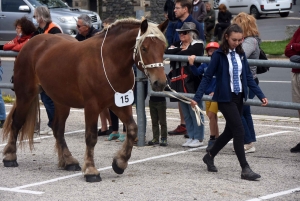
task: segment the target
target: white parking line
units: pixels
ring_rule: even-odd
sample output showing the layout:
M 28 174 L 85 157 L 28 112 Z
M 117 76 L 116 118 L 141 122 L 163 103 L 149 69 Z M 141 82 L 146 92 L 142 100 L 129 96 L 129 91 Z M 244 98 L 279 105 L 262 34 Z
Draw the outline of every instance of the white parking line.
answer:
M 13 192 L 22 193 L 32 194 L 39 195 L 44 193 L 45 192 L 36 191 L 24 190 L 20 190 L 12 188 L 8 188 L 0 187 L 0 190 L 5 191 Z
M 62 177 L 55 178 L 53 179 L 40 182 L 29 184 L 17 187 L 11 188 L 9 189 L 12 191 L 16 192 L 21 189 L 42 185 L 50 183 L 55 182 L 62 180 L 67 179 L 74 177 L 81 176 L 84 174 L 82 173 L 78 173 L 74 174 Z M 208 146 L 201 146 L 203 147 L 189 149 L 187 150 L 161 155 L 151 157 L 134 161 L 129 162 L 130 165 L 140 163 L 147 161 L 163 158 L 176 155 L 198 150 L 204 149 Z M 277 135 L 284 133 L 292 132 L 294 131 L 280 131 L 282 132 L 278 132 L 262 135 L 256 137 L 267 137 Z M 113 167 L 110 166 L 106 167 L 98 169 L 98 171 L 102 171 L 107 170 L 112 168 Z M 228 142 L 231 143 L 232 143 L 232 141 Z M 30 192 L 32 191 L 28 191 L 28 193 Z M 33 191 L 31 192 L 35 192 L 37 191 Z M 1 187 L 0 189 L 1 191 Z
M 261 197 L 248 200 L 246 201 L 259 201 L 266 200 L 281 196 L 294 193 L 297 192 L 299 192 L 300 191 L 300 187 L 292 189 L 289 190 L 283 191 L 280 192 L 267 195 Z

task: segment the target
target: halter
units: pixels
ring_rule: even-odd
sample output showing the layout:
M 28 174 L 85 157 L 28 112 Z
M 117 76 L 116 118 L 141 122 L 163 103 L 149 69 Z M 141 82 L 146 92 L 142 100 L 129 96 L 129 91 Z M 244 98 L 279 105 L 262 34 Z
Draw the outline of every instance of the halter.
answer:
M 141 31 L 139 28 L 138 36 L 137 34 L 136 41 L 133 53 L 133 59 L 135 62 L 135 55 L 136 57 L 137 53 L 139 53 L 140 61 L 138 61 L 138 65 L 141 64 L 143 68 L 146 75 L 148 76 L 147 68 L 164 67 L 164 64 L 162 63 L 153 63 L 145 65 L 142 58 L 140 48 L 138 45 L 138 41 L 140 40 L 141 36 Z M 157 37 L 153 34 L 149 34 L 145 37 Z

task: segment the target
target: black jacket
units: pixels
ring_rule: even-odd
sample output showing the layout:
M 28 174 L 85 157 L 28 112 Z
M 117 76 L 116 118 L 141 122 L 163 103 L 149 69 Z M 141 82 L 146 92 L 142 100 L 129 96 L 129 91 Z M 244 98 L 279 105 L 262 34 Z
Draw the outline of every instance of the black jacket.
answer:
M 82 35 L 78 33 L 75 38 L 79 41 L 82 41 L 87 39 L 91 37 L 96 33 L 100 31 L 101 30 L 96 29 L 92 26 L 90 29 L 89 33 L 85 36 Z

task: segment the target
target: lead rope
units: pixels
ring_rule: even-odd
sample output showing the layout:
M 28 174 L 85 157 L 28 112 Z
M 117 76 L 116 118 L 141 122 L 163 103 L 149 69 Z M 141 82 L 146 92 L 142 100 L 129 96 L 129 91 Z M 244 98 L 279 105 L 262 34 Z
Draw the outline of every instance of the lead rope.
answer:
M 177 99 L 187 104 L 190 104 L 192 100 L 193 99 L 191 99 L 180 94 L 179 94 L 168 85 L 170 84 L 167 84 L 167 86 L 171 91 L 175 93 L 179 96 L 181 97 L 174 96 L 173 94 L 172 94 L 166 91 L 162 91 L 169 96 Z M 195 113 L 196 118 L 197 122 L 197 125 L 200 126 L 201 126 L 202 123 L 204 126 L 204 123 L 201 118 L 200 114 L 202 114 L 206 116 L 205 112 L 204 111 L 200 109 L 198 105 L 194 106 L 196 107 L 192 107 L 192 108 Z
M 105 34 L 101 47 L 101 58 L 103 66 L 103 71 L 104 69 L 105 76 L 109 84 L 114 92 L 117 93 L 110 82 L 107 76 L 107 75 L 104 64 L 103 56 L 102 51 L 103 53 L 102 48 L 103 50 L 104 41 L 105 41 L 108 30 L 108 27 L 105 33 Z M 133 76 L 134 78 L 133 85 L 131 89 L 132 90 L 133 90 L 135 83 L 135 76 L 133 68 L 132 67 L 132 71 L 134 76 Z

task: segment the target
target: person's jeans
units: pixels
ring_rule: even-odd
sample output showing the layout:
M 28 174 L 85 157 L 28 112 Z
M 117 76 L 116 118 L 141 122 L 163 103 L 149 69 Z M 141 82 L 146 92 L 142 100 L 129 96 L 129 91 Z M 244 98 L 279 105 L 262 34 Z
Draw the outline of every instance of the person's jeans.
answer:
M 2 97 L 2 93 L 0 88 L 0 120 L 5 120 L 6 118 L 6 112 L 4 102 Z M 0 68 L 0 81 L 2 81 L 3 69 L 1 65 Z
M 202 39 L 205 44 L 205 40 L 204 31 L 205 31 L 204 28 L 204 22 L 200 22 L 198 23 L 202 26 L 200 26 L 201 28 L 201 32 L 199 34 L 199 39 L 200 37 L 201 41 Z
M 47 125 L 51 128 L 52 128 L 52 125 L 54 117 L 55 107 L 54 109 L 54 104 L 51 98 L 43 91 L 40 93 L 41 99 L 46 109 L 47 114 L 48 118 L 48 120 L 49 120 Z
M 182 113 L 183 113 L 187 131 L 189 138 L 198 139 L 199 141 L 203 141 L 204 137 L 204 125 L 198 126 L 195 113 L 189 104 L 188 104 L 181 102 L 180 101 L 180 105 L 182 109 Z M 202 101 L 200 101 L 199 100 L 198 105 L 202 110 L 203 108 Z M 201 118 L 204 123 L 204 117 L 201 113 Z

